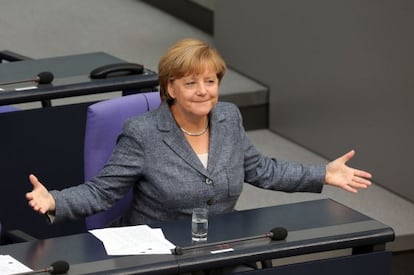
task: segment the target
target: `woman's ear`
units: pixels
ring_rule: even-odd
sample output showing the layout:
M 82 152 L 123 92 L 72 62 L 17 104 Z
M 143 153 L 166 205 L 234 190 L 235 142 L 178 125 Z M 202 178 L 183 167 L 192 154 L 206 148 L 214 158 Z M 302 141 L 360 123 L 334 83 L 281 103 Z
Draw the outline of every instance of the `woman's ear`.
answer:
M 170 98 L 175 99 L 175 95 L 173 86 L 171 81 L 169 81 L 167 87 L 167 92 Z

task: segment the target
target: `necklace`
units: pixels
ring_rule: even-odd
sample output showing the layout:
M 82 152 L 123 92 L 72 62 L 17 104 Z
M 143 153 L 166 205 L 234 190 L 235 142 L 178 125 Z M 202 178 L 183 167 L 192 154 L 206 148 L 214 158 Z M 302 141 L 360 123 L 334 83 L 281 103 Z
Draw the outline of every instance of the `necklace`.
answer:
M 189 136 L 200 136 L 206 133 L 209 127 L 209 120 L 207 120 L 206 126 L 202 131 L 198 132 L 190 132 L 181 127 L 180 126 L 180 130 L 184 133 Z

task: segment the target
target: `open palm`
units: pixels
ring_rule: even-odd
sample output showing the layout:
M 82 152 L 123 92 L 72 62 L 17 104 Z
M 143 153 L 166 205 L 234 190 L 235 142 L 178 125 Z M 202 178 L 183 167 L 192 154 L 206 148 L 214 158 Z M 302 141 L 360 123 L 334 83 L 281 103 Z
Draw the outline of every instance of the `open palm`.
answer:
M 331 162 L 326 166 L 326 176 L 325 180 L 327 184 L 339 187 L 353 193 L 357 193 L 358 189 L 364 189 L 371 185 L 371 181 L 372 175 L 368 172 L 352 168 L 346 165 L 349 160 L 354 157 L 356 151 L 352 150 L 351 151 Z
M 30 192 L 26 193 L 26 199 L 28 200 L 28 204 L 36 211 L 42 214 L 44 214 L 48 212 L 49 211 L 54 211 L 55 209 L 55 201 L 51 194 L 48 191 L 39 181 L 36 176 L 30 174 L 29 179 L 33 186 L 33 190 Z

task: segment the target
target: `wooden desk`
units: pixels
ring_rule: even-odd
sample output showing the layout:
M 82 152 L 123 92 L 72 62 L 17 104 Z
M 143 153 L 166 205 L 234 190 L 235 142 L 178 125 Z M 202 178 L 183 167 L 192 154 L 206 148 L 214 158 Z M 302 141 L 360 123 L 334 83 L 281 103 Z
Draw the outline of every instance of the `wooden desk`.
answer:
M 34 269 L 45 267 L 57 260 L 66 260 L 71 264 L 70 274 L 139 274 L 143 273 L 170 274 L 220 267 L 267 259 L 279 258 L 347 248 L 353 248 L 353 253 L 347 257 L 329 260 L 328 264 L 333 267 L 344 262 L 354 270 L 353 274 L 362 274 L 358 272 L 368 266 L 372 272 L 377 267 L 381 272 L 376 274 L 389 274 L 390 260 L 390 253 L 384 251 L 385 243 L 394 240 L 394 233 L 391 228 L 330 199 L 319 200 L 236 212 L 213 216 L 209 220 L 209 242 L 216 242 L 263 234 L 275 227 L 285 227 L 289 233 L 285 241 L 271 241 L 267 239 L 248 241 L 230 244 L 235 251 L 211 255 L 210 251 L 218 248 L 214 247 L 185 251 L 183 255 L 158 255 L 113 257 L 107 256 L 101 243 L 88 233 L 49 239 L 0 247 L 0 254 L 9 254 Z M 162 228 L 167 239 L 180 246 L 188 246 L 191 242 L 191 222 L 189 219 L 162 223 L 153 226 Z M 320 269 L 321 262 L 311 263 L 307 270 L 314 268 Z M 295 265 L 278 268 L 282 273 L 284 269 L 295 268 Z M 333 274 L 334 270 L 326 270 L 327 274 Z M 274 272 L 275 270 L 264 270 L 259 272 Z M 342 274 L 340 269 L 334 274 Z M 318 274 L 325 274 L 322 269 Z M 307 273 L 291 273 L 295 274 L 309 274 Z M 377 263 L 371 268 L 373 262 Z

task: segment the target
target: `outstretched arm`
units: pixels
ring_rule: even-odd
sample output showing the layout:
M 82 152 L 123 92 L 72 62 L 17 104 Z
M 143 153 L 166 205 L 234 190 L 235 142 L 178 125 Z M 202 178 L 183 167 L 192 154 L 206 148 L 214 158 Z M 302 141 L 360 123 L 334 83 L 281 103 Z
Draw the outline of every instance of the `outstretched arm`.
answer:
M 357 193 L 359 191 L 356 189 L 364 189 L 371 185 L 371 181 L 372 175 L 368 172 L 352 168 L 346 165 L 349 160 L 354 157 L 356 151 L 352 150 L 351 151 L 331 162 L 327 164 L 326 169 L 326 173 L 325 180 L 327 184 L 342 188 L 348 191 L 353 193 Z
M 26 193 L 26 199 L 28 200 L 28 204 L 36 211 L 42 214 L 44 214 L 48 212 L 54 212 L 55 210 L 55 201 L 53 197 L 49 192 L 39 181 L 36 176 L 30 174 L 29 179 L 30 181 L 33 186 L 33 190 L 30 192 Z

